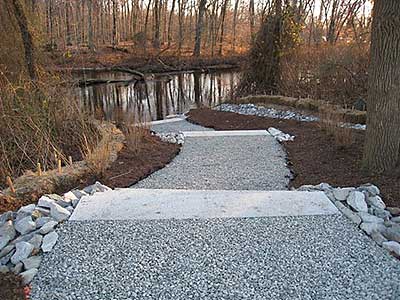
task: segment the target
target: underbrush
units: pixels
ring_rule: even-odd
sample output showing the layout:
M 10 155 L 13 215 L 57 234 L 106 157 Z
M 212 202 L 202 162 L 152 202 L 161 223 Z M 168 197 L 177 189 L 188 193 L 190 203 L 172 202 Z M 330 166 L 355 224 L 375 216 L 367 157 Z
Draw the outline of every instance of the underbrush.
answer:
M 56 168 L 60 159 L 62 164 L 68 164 L 71 156 L 73 161 L 82 159 L 82 154 L 85 138 L 88 145 L 96 144 L 98 134 L 94 126 L 86 115 L 80 111 L 79 104 L 72 94 L 72 88 L 67 86 L 59 77 L 47 73 L 41 75 L 41 80 L 35 83 L 22 79 L 10 81 L 3 74 L 0 78 L 0 110 L 1 114 L 0 123 L 0 186 L 5 186 L 5 176 L 16 178 L 28 170 L 36 170 L 39 162 L 43 171 Z
M 358 44 L 353 44 L 322 45 L 313 47 L 302 47 L 283 57 L 281 66 L 282 70 L 282 79 L 280 90 L 283 95 L 297 97 L 318 99 L 350 108 L 357 99 L 361 98 L 365 100 L 367 93 L 368 44 Z
M 354 129 L 343 126 L 345 122 L 344 116 L 336 113 L 325 110 L 320 113 L 320 119 L 319 124 L 321 128 L 328 136 L 332 136 L 336 145 L 342 147 L 351 146 L 354 140 L 354 136 L 353 133 Z

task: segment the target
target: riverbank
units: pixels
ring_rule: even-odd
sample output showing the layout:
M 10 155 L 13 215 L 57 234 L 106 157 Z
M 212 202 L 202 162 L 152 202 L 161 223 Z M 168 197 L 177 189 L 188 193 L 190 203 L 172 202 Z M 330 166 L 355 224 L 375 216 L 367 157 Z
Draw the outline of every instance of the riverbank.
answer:
M 322 182 L 326 182 L 334 186 L 358 186 L 370 182 L 380 187 L 386 204 L 390 206 L 400 206 L 400 200 L 400 173 L 393 173 L 385 175 L 367 175 L 360 170 L 365 132 L 361 130 L 351 130 L 352 140 L 348 145 L 342 146 L 336 145 L 334 137 L 326 133 L 318 122 L 302 122 L 294 120 L 283 120 L 224 112 L 204 108 L 191 110 L 187 121 L 217 130 L 244 130 L 267 129 L 271 127 L 275 127 L 296 137 L 293 142 L 284 142 L 289 164 L 292 170 L 294 177 L 290 185 L 296 188 L 306 184 L 318 184 Z
M 146 55 L 135 53 L 128 51 L 115 50 L 108 47 L 103 47 L 94 52 L 82 49 L 79 50 L 57 51 L 52 52 L 53 68 L 56 71 L 69 72 L 78 72 L 82 69 L 89 69 L 101 71 L 114 67 L 128 68 L 143 73 L 162 73 L 184 71 L 203 71 L 236 69 L 242 67 L 246 59 L 245 55 L 235 55 L 218 57 L 204 56 L 200 57 L 184 56 L 179 56 L 172 54 L 153 54 L 151 53 Z

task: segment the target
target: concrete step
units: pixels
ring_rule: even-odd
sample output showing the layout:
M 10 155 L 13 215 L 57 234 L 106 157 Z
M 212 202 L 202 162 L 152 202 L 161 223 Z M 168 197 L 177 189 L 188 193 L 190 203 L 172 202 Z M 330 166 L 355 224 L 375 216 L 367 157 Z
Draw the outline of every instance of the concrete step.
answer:
M 129 220 L 160 219 L 191 219 L 232 218 L 287 216 L 328 215 L 340 213 L 323 192 L 279 191 L 243 191 L 221 190 L 185 190 L 163 189 L 119 189 L 86 197 L 81 200 L 77 208 L 72 215 L 71 220 Z

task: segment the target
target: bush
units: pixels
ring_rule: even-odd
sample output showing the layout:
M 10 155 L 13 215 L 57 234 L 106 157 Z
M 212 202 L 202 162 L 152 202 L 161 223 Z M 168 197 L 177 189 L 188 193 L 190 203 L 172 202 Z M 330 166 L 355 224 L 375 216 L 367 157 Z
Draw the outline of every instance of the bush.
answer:
M 34 83 L 28 80 L 21 79 L 12 83 L 4 76 L 0 78 L 0 110 L 1 114 L 0 123 L 0 185 L 4 186 L 4 180 L 6 176 L 16 177 L 23 174 L 27 170 L 36 169 L 37 163 L 41 163 L 44 170 L 55 168 L 57 164 L 56 157 L 67 164 L 69 155 L 75 160 L 82 159 L 83 137 L 88 137 L 88 144 L 94 144 L 97 138 L 96 130 L 85 114 L 80 112 L 79 104 L 72 94 L 72 89 L 62 83 L 59 78 L 47 74 L 42 76 L 42 81 Z

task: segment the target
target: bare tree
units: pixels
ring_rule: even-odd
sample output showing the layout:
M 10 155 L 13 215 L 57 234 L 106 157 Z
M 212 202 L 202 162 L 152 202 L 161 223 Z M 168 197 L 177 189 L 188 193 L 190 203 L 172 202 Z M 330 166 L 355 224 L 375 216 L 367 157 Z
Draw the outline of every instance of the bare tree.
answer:
M 197 56 L 196 57 L 200 56 L 201 37 L 203 28 L 203 18 L 207 0 L 200 0 L 198 12 L 196 28 L 195 39 L 195 44 L 193 52 L 193 56 Z
M 400 166 L 400 46 L 400 1 L 394 0 L 375 0 L 374 4 L 371 43 L 371 60 L 369 72 L 369 85 L 367 109 L 368 116 L 367 121 L 366 141 L 364 150 L 363 163 L 364 168 L 370 172 L 379 172 L 390 171 Z

